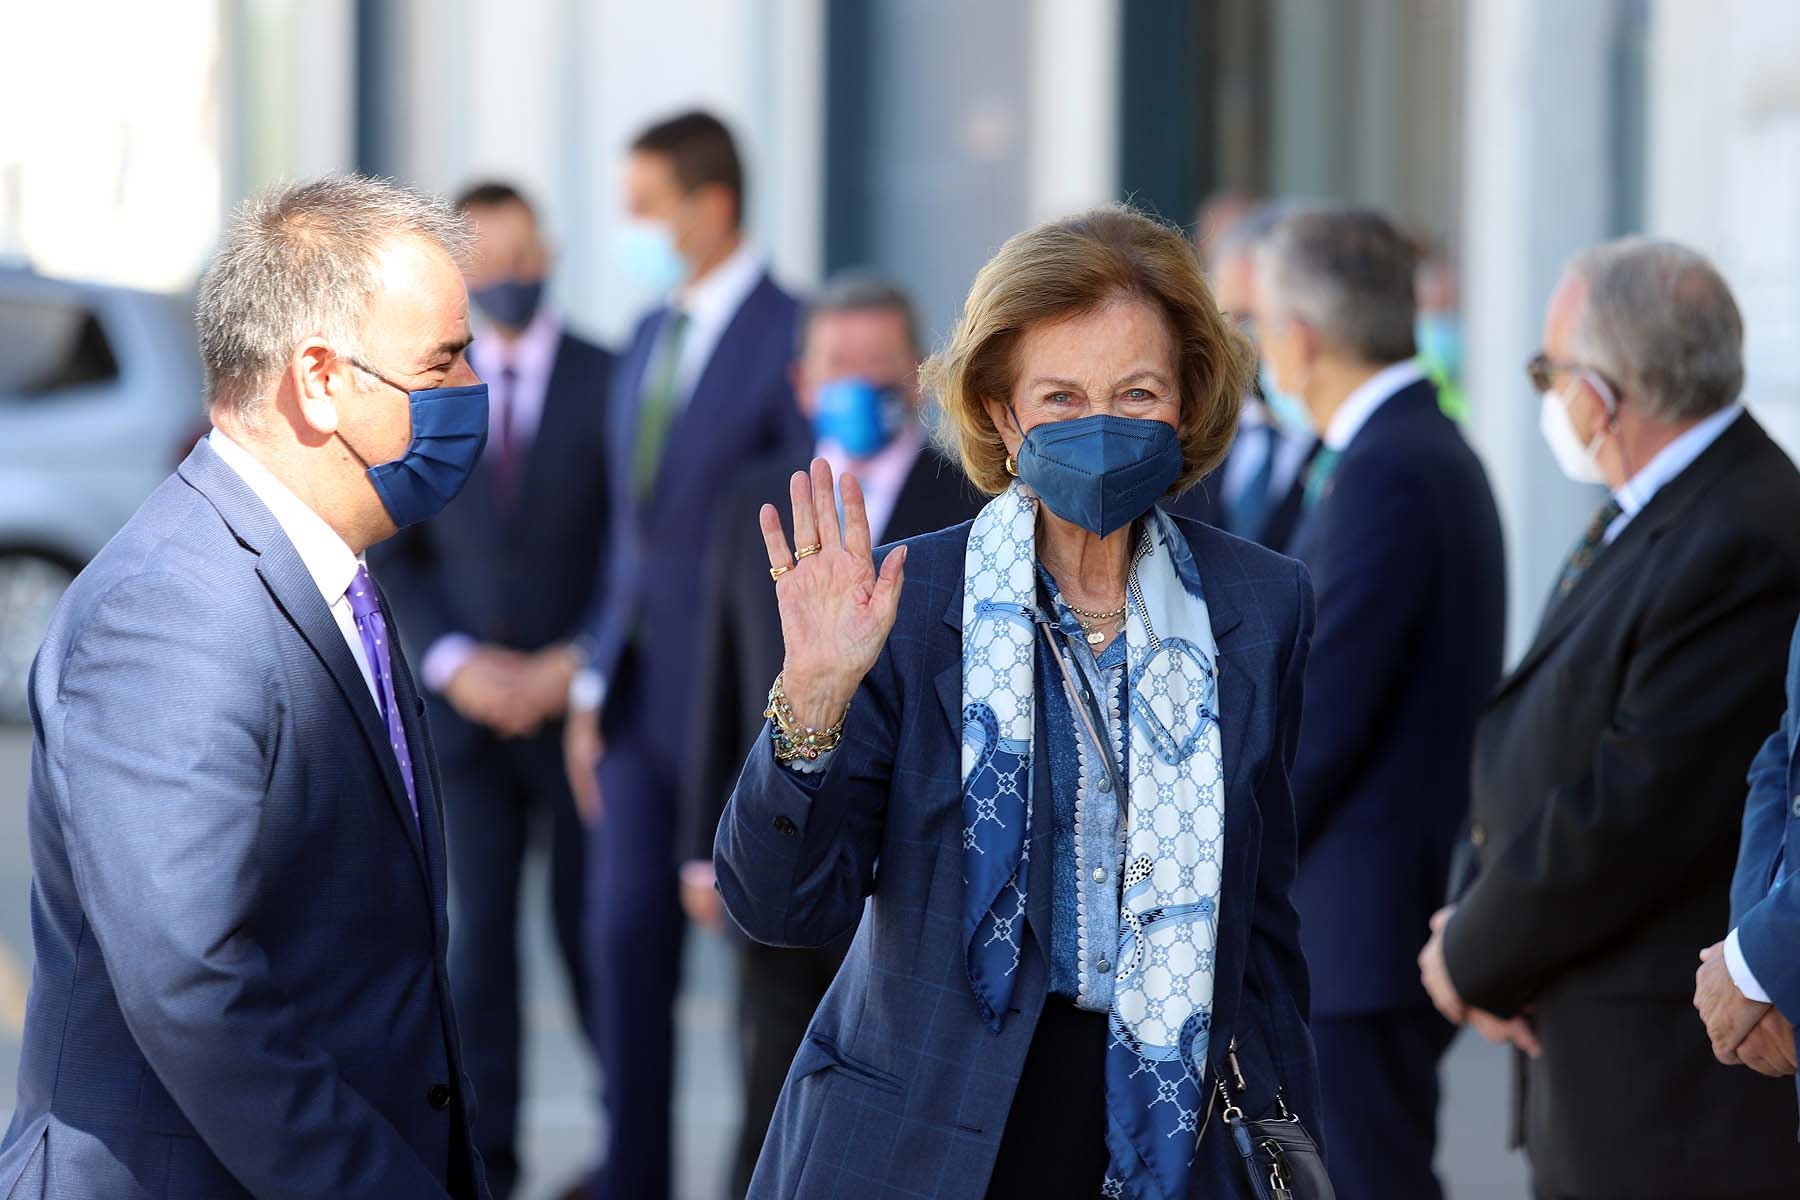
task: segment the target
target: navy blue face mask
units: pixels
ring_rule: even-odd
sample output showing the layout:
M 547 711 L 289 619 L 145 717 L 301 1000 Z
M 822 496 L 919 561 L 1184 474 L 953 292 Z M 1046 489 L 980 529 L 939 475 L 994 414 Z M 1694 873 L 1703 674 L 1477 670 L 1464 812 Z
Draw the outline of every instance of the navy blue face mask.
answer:
M 1174 427 L 1156 420 L 1096 414 L 1085 417 L 1039 424 L 1028 435 L 1021 430 L 1022 443 L 1016 457 L 1017 474 L 1056 515 L 1103 538 L 1146 513 L 1180 476 L 1183 464 L 1181 447 Z
M 522 330 L 531 323 L 541 303 L 545 285 L 544 279 L 528 280 L 509 279 L 499 281 L 478 289 L 470 289 L 470 297 L 476 305 L 491 321 L 507 330 Z
M 411 443 L 400 459 L 372 466 L 339 434 L 340 439 L 364 467 L 376 492 L 397 528 L 409 526 L 436 516 L 462 489 L 484 449 L 488 434 L 488 386 L 484 384 L 408 391 L 365 364 L 351 360 L 357 367 L 410 397 Z

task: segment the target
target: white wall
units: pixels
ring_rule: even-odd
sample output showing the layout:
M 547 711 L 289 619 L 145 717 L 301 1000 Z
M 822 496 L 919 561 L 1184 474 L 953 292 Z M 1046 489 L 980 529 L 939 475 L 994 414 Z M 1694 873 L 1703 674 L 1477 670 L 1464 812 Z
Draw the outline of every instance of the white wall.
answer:
M 1654 231 L 1684 241 L 1712 257 L 1731 283 L 1746 325 L 1746 403 L 1791 453 L 1800 450 L 1800 69 L 1800 6 L 1788 0 L 1664 0 L 1654 11 L 1652 30 L 1648 222 Z

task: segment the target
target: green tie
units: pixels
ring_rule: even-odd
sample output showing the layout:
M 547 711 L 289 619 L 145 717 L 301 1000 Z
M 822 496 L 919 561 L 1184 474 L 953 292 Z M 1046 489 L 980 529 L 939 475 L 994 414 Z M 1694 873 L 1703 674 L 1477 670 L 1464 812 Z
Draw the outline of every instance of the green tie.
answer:
M 688 314 L 676 308 L 669 314 L 648 388 L 643 393 L 633 450 L 632 473 L 634 492 L 640 502 L 647 499 L 656 480 L 675 410 L 676 381 L 684 338 L 689 322 Z
M 1323 498 L 1337 464 L 1342 455 L 1342 451 L 1320 445 L 1307 469 L 1303 496 L 1305 509 L 1310 510 Z
M 1616 498 L 1609 498 L 1595 514 L 1566 560 L 1554 593 L 1552 604 L 1568 595 L 1591 567 L 1605 546 L 1605 532 L 1624 511 Z

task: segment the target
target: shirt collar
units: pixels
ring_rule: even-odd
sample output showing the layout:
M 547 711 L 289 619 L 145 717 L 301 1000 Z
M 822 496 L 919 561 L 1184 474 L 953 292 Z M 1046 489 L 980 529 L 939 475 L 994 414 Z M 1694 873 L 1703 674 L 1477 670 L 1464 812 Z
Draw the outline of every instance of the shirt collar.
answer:
M 1614 493 L 1623 517 L 1631 517 L 1641 511 L 1661 488 L 1676 478 L 1702 454 L 1744 411 L 1741 404 L 1731 404 L 1697 423 L 1668 444 Z
M 1331 450 L 1341 452 L 1346 449 L 1374 413 L 1390 398 L 1405 388 L 1426 378 L 1425 367 L 1416 359 L 1408 359 L 1387 366 L 1363 382 L 1345 399 L 1333 416 L 1322 438 L 1324 445 Z
M 758 283 L 765 269 L 761 257 L 746 239 L 732 254 L 706 275 L 681 288 L 670 302 L 687 315 L 691 325 L 722 326 L 732 317 Z
M 530 322 L 510 344 L 489 325 L 470 347 L 469 358 L 478 375 L 487 381 L 509 367 L 518 375 L 547 375 L 553 363 L 562 332 L 562 319 L 549 305 L 542 305 Z
M 334 604 L 344 596 L 363 561 L 327 523 L 253 455 L 216 427 L 209 435 L 209 445 L 267 507 L 287 537 L 328 604 Z

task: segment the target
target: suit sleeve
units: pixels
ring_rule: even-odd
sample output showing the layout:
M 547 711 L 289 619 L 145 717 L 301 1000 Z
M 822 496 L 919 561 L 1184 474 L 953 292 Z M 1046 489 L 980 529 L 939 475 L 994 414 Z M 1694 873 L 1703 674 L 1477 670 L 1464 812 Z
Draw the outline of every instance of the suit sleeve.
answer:
M 1785 556 L 1774 547 L 1742 539 L 1711 543 L 1662 590 L 1638 630 L 1613 715 L 1582 775 L 1550 791 L 1532 818 L 1484 860 L 1445 931 L 1445 954 L 1452 981 L 1465 1001 L 1503 1016 L 1514 1014 L 1557 972 L 1611 942 L 1724 852 L 1737 836 L 1739 807 L 1717 793 L 1717 756 L 1767 719 L 1780 670 L 1766 652 L 1790 631 L 1799 592 Z
M 1276 714 L 1276 749 L 1257 785 L 1256 798 L 1264 827 L 1251 936 L 1251 953 L 1268 1003 L 1291 999 L 1300 1028 L 1307 1021 L 1310 1007 L 1310 977 L 1300 944 L 1300 919 L 1291 896 L 1299 864 L 1294 802 L 1289 780 L 1299 743 L 1309 652 L 1315 624 L 1314 594 L 1304 568 L 1298 568 L 1295 581 L 1297 608 L 1294 637 L 1285 659 Z M 1321 1128 L 1316 1064 L 1309 1049 L 1281 1044 L 1283 1063 L 1282 1082 L 1299 1116 L 1310 1130 Z
M 727 912 L 748 936 L 767 945 L 815 948 L 829 944 L 856 925 L 871 889 L 885 823 L 900 712 L 892 639 L 855 694 L 840 745 L 823 772 L 802 775 L 776 763 L 767 724 L 756 739 L 719 824 L 714 845 L 714 865 Z
M 1800 945 L 1800 893 L 1792 886 L 1793 872 L 1772 887 L 1788 824 L 1790 797 L 1788 784 L 1795 697 L 1791 694 L 1779 729 L 1766 741 L 1751 768 L 1738 861 L 1732 889 L 1732 927 L 1736 931 L 1738 956 L 1761 988 L 1790 1021 L 1800 1019 L 1800 971 L 1795 964 L 1794 946 Z M 1790 648 L 1788 679 L 1800 678 L 1800 629 L 1798 625 Z
M 443 1196 L 443 1188 L 398 1131 L 342 1078 L 332 1057 L 302 1036 L 292 1002 L 275 978 L 256 933 L 262 894 L 263 819 L 278 692 L 275 682 L 246 671 L 237 646 L 247 631 L 230 627 L 201 584 L 164 576 L 139 576 L 106 595 L 72 644 L 59 698 L 60 722 L 46 737 L 76 886 L 130 1032 L 163 1085 L 216 1157 L 252 1194 L 268 1198 Z
M 1304 853 L 1329 824 L 1368 747 L 1379 740 L 1389 703 L 1415 649 L 1410 637 L 1431 566 L 1417 532 L 1433 519 L 1426 496 L 1405 474 L 1365 475 L 1345 478 L 1332 502 L 1333 512 L 1343 515 L 1318 537 L 1308 563 L 1320 602 L 1304 694 L 1303 730 L 1292 773 L 1300 851 Z

